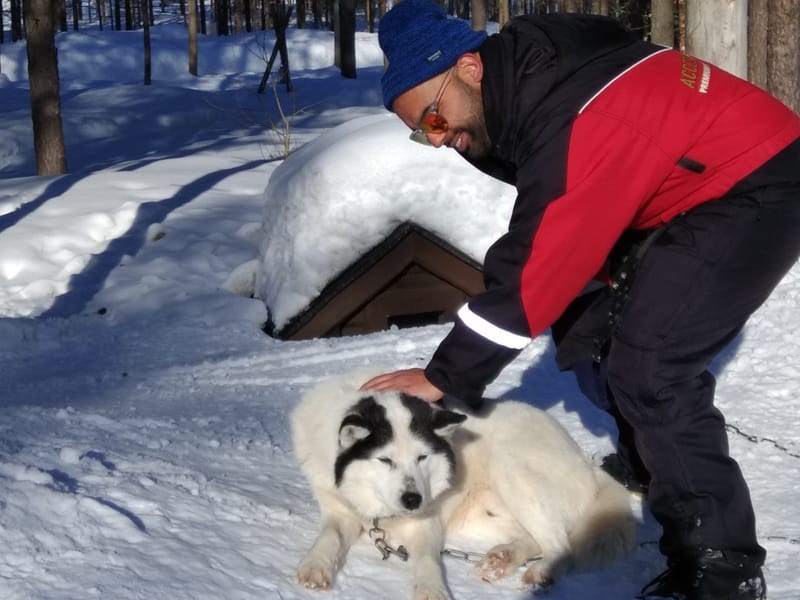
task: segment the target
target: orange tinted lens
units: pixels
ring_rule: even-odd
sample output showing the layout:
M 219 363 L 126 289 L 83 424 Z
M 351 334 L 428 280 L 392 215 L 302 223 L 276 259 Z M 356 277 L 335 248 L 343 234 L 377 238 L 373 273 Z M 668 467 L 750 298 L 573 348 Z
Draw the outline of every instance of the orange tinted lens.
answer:
M 426 133 L 439 134 L 445 133 L 448 129 L 448 124 L 447 120 L 436 112 L 431 111 L 424 115 L 420 124 L 419 128 Z

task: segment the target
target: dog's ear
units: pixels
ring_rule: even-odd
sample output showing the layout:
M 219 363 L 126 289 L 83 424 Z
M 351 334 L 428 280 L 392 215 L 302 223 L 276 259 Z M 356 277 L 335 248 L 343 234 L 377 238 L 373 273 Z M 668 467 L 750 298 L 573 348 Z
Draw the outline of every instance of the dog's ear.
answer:
M 463 414 L 444 409 L 433 410 L 432 421 L 432 426 L 435 432 L 442 437 L 449 438 L 460 426 L 468 417 Z
M 340 449 L 347 449 L 357 442 L 367 437 L 371 432 L 364 421 L 357 415 L 348 415 L 341 423 L 339 431 L 339 445 Z

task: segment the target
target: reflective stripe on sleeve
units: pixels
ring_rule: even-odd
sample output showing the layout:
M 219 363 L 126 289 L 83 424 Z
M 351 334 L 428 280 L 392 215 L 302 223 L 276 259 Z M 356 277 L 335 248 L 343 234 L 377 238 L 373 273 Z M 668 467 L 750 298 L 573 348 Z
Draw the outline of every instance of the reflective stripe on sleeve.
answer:
M 512 349 L 522 349 L 530 343 L 531 339 L 503 329 L 493 324 L 470 310 L 469 305 L 467 303 L 459 309 L 457 314 L 460 320 L 470 329 L 481 336 L 499 345 Z

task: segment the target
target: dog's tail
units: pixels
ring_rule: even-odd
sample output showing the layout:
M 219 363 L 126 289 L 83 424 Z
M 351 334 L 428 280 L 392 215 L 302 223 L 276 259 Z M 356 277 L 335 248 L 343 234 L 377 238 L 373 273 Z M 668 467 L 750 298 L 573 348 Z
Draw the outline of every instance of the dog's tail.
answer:
M 597 495 L 578 526 L 569 534 L 575 569 L 579 571 L 587 571 L 603 568 L 631 551 L 635 545 L 636 535 L 636 522 L 632 511 L 630 493 L 600 468 L 595 468 L 595 475 L 599 486 Z

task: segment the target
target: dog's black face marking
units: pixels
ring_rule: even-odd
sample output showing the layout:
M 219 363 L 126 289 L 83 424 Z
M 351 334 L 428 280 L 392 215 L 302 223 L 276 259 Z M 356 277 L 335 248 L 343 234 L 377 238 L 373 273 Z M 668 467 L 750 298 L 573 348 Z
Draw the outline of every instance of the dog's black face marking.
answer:
M 455 455 L 449 443 L 436 432 L 445 427 L 463 422 L 468 417 L 445 409 L 436 408 L 419 398 L 403 393 L 400 400 L 410 412 L 412 416 L 410 427 L 412 434 L 426 441 L 436 453 L 443 454 L 450 463 L 451 471 L 455 472 Z
M 368 458 L 375 449 L 382 446 L 391 441 L 393 434 L 391 426 L 386 417 L 384 407 L 378 404 L 372 396 L 362 398 L 352 407 L 340 425 L 340 433 L 345 427 L 353 426 L 365 429 L 369 432 L 366 436 L 356 441 L 337 457 L 334 468 L 335 484 L 339 486 L 345 470 L 351 462 Z

